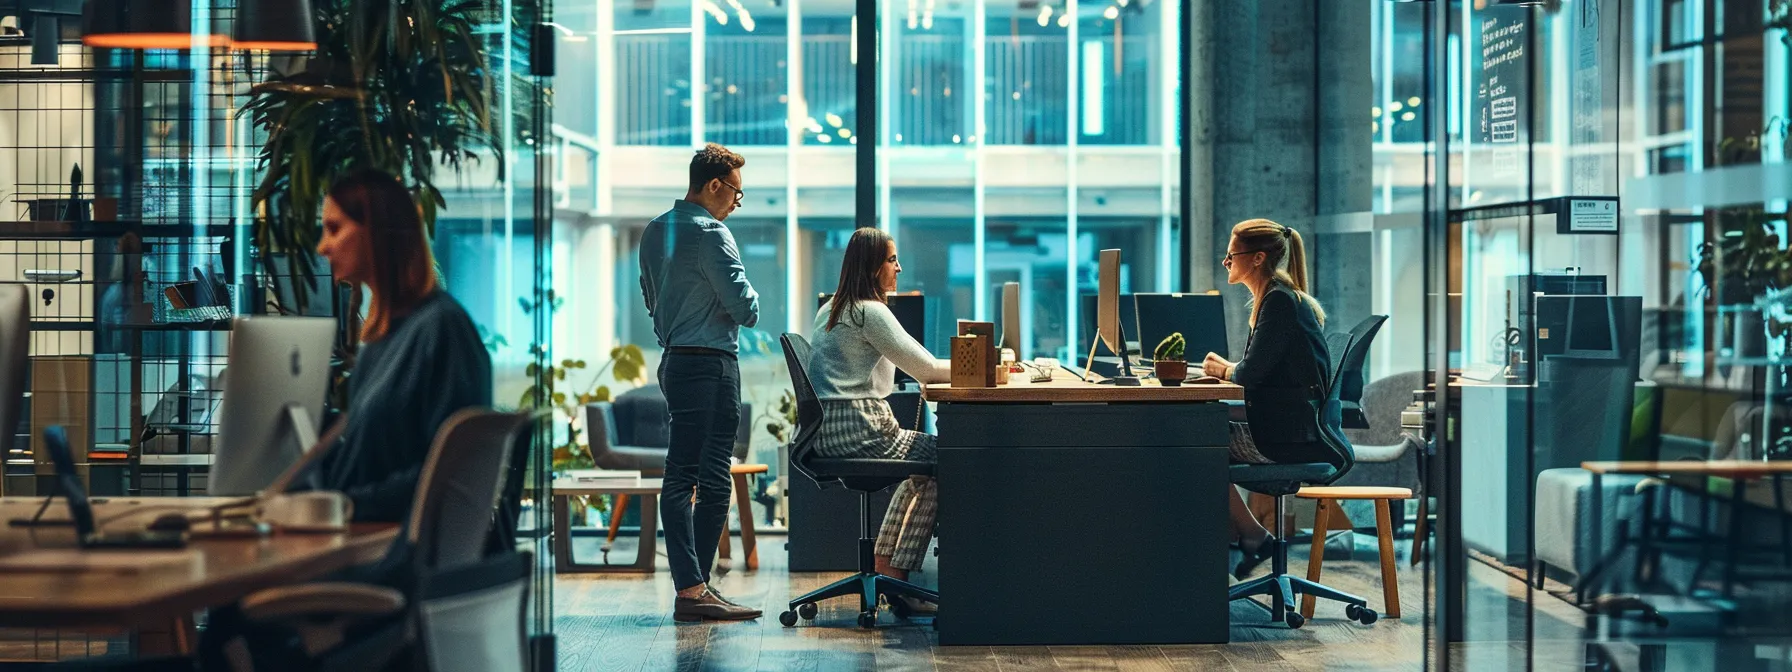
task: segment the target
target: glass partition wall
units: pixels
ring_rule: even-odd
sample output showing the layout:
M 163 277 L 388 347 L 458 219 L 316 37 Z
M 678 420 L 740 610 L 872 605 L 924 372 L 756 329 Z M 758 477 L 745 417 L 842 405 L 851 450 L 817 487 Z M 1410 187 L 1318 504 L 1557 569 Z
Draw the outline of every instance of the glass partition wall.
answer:
M 1786 669 L 1789 623 L 1784 616 L 1791 538 L 1781 479 L 1786 412 L 1783 314 L 1786 248 L 1788 48 L 1786 5 L 1779 2 L 1579 0 L 1555 3 L 1448 2 L 1431 19 L 1430 65 L 1441 107 L 1432 132 L 1440 189 L 1430 194 L 1427 355 L 1437 375 L 1434 488 L 1438 505 L 1431 663 L 1457 669 Z

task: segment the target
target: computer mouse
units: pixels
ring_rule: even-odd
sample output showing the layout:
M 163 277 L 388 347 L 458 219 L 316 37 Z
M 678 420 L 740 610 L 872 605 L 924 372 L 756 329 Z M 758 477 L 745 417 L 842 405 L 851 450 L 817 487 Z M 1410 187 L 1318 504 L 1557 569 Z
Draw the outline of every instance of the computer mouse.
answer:
M 1198 377 L 1186 380 L 1184 384 L 1197 385 L 1209 385 L 1220 384 L 1225 382 L 1216 377 L 1203 375 Z
M 169 513 L 157 517 L 149 524 L 147 529 L 154 531 L 173 532 L 184 532 L 190 530 L 190 521 L 185 514 Z

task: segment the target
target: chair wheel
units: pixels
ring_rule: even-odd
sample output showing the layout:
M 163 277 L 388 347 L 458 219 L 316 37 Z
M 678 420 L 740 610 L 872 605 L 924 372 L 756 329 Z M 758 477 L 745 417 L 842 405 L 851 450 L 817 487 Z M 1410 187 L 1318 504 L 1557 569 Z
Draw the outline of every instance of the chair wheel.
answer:
M 818 606 L 813 603 L 809 603 L 798 606 L 796 612 L 803 620 L 811 620 L 815 619 L 818 613 Z
M 1345 610 L 1347 618 L 1358 622 L 1364 625 L 1369 625 L 1375 623 L 1378 619 L 1378 615 L 1375 611 L 1364 606 L 1356 605 L 1347 605 Z
M 798 615 L 795 611 L 785 611 L 780 614 L 779 619 L 780 623 L 785 627 L 791 627 L 796 626 Z
M 870 611 L 868 612 L 861 612 L 858 617 L 858 623 L 860 627 L 869 629 L 875 627 L 877 619 L 876 611 Z
M 1297 611 L 1289 610 L 1283 618 L 1288 627 L 1292 629 L 1299 629 L 1305 624 L 1305 618 Z

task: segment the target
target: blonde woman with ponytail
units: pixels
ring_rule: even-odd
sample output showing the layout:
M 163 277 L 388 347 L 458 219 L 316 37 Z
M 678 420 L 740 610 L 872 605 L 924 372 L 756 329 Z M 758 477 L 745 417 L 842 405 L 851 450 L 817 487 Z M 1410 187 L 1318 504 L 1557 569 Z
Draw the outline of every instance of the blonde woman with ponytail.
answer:
M 1207 353 L 1203 366 L 1205 374 L 1237 383 L 1245 389 L 1247 423 L 1232 423 L 1231 458 L 1234 463 L 1296 463 L 1337 462 L 1334 451 L 1320 442 L 1312 403 L 1325 397 L 1330 376 L 1330 360 L 1323 335 L 1324 311 L 1309 293 L 1305 244 L 1300 232 L 1269 220 L 1253 219 L 1236 224 L 1222 264 L 1228 271 L 1228 284 L 1243 284 L 1251 291 L 1250 336 L 1244 357 L 1235 364 L 1216 353 Z M 1236 488 L 1231 488 L 1231 519 L 1245 558 L 1233 572 L 1241 580 L 1272 553 L 1274 537 L 1255 520 Z

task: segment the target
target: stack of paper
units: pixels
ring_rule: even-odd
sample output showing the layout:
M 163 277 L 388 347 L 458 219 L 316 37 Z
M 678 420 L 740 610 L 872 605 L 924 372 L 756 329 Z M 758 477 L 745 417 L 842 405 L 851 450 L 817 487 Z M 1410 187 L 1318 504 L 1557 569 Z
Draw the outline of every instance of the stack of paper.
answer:
M 629 488 L 638 487 L 641 479 L 640 471 L 600 470 L 575 470 L 567 473 L 572 485 L 579 487 L 596 487 L 601 488 L 608 487 Z

